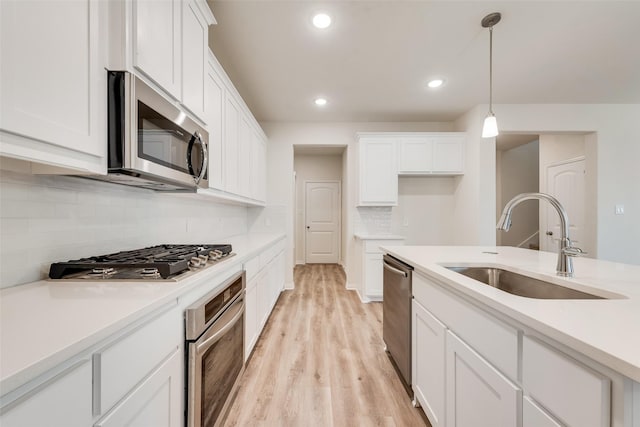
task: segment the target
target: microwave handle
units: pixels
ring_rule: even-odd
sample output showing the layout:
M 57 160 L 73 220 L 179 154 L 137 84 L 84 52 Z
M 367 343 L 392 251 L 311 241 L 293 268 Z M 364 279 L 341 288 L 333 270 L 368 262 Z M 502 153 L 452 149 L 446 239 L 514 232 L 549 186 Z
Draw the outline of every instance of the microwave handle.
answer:
M 201 135 L 196 131 L 192 136 L 188 146 L 187 155 L 187 163 L 189 172 L 193 177 L 194 173 L 192 162 L 192 151 L 195 144 L 197 143 L 201 146 L 203 157 L 202 167 L 199 177 L 194 177 L 197 184 L 203 179 L 206 173 L 208 164 L 208 151 L 206 145 L 202 139 Z

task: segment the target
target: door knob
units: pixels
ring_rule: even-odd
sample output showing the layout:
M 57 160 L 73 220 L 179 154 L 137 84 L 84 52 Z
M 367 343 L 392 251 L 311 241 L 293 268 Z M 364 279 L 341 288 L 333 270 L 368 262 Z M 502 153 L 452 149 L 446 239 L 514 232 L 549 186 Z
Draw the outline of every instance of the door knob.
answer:
M 548 231 L 547 230 L 546 235 L 551 236 L 553 236 L 553 232 L 552 231 Z
M 310 226 L 306 226 L 307 229 L 310 229 Z

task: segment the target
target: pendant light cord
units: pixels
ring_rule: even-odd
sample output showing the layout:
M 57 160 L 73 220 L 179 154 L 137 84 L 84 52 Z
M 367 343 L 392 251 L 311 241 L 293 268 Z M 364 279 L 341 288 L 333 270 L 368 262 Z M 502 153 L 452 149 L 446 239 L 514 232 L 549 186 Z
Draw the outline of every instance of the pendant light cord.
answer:
M 492 37 L 493 27 L 492 25 L 489 29 L 490 33 L 490 68 L 490 86 L 489 84 L 490 90 L 490 101 L 489 110 L 490 114 L 494 114 L 492 110 Z

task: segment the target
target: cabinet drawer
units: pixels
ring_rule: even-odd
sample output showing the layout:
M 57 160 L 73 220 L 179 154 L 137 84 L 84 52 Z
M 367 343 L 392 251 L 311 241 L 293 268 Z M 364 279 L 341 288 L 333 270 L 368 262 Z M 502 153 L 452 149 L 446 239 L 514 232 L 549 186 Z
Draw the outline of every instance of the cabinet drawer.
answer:
M 609 379 L 563 354 L 548 347 L 535 339 L 525 336 L 523 340 L 523 386 L 530 396 L 546 408 L 549 412 L 568 426 L 583 427 L 601 427 L 610 425 L 610 395 L 611 385 Z
M 517 379 L 518 365 L 518 330 L 505 324 L 497 319 L 448 292 L 441 286 L 414 272 L 412 286 L 414 298 L 451 330 L 502 372 L 512 379 Z
M 177 309 L 172 309 L 137 329 L 121 339 L 97 352 L 93 355 L 94 385 L 94 416 L 103 413 L 110 408 L 173 352 L 177 349 L 182 336 L 182 327 L 183 321 Z
M 259 272 L 260 268 L 260 256 L 258 255 L 244 263 L 244 269 L 246 273 L 246 281 L 248 282 Z
M 84 427 L 89 426 L 92 418 L 91 405 L 91 366 L 88 360 L 82 360 L 38 387 L 31 392 L 6 406 L 2 407 L 0 411 L 0 426 L 5 427 L 55 426 L 74 427 Z

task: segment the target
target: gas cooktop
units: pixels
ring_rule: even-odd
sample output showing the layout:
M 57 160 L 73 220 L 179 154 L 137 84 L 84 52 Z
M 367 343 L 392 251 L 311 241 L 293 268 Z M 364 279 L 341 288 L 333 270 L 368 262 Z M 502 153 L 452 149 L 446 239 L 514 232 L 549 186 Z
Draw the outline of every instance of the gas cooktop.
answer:
M 164 244 L 136 250 L 127 251 L 51 264 L 49 274 L 50 279 L 83 279 L 102 280 L 106 279 L 119 280 L 154 279 L 158 280 L 173 279 L 187 272 L 197 270 L 209 266 L 234 255 L 230 244 Z

